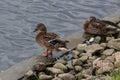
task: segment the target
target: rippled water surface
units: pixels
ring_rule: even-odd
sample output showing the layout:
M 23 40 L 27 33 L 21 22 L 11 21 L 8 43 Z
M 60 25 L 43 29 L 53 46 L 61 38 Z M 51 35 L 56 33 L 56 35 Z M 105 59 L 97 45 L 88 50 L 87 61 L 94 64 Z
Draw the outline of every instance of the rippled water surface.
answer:
M 82 30 L 81 25 L 82 27 L 82 21 L 92 15 L 97 16 L 95 17 L 101 18 L 108 15 L 109 14 L 111 14 L 116 11 L 120 8 L 120 1 L 114 0 L 0 0 L 0 70 L 4 70 L 18 62 L 31 56 L 39 53 L 42 48 L 35 42 L 34 37 L 35 33 L 32 32 L 37 24 L 40 23 L 45 23 L 48 29 L 48 31 L 57 33 L 58 34 L 62 37 L 64 37 L 68 35 L 77 31 Z

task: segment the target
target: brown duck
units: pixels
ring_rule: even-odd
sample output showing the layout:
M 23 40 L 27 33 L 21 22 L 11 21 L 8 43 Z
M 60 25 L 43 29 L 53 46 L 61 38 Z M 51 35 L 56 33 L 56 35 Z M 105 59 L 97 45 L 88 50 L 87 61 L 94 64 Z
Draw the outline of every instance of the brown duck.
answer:
M 110 21 L 97 19 L 93 16 L 90 17 L 90 18 L 83 23 L 83 27 L 85 32 L 93 35 L 98 35 L 102 37 L 102 38 L 109 35 L 118 34 L 118 31 L 119 33 L 117 26 L 118 28 L 117 24 L 114 23 Z
M 54 50 L 59 51 L 64 50 L 68 51 L 68 49 L 66 45 L 66 43 L 70 42 L 69 41 L 60 39 L 60 38 L 57 34 L 49 32 L 47 32 L 46 26 L 42 23 L 41 23 L 37 25 L 35 30 L 33 31 L 36 32 L 37 32 L 37 34 L 35 38 L 36 42 L 44 48 L 46 49 L 46 53 L 45 51 L 44 54 L 40 55 L 43 56 L 47 57 L 48 55 L 52 55 L 52 51 Z
M 118 31 L 116 27 L 118 26 L 114 23 L 109 21 L 97 19 L 94 17 L 90 17 L 89 19 L 85 21 L 83 27 L 84 25 L 84 29 L 86 33 L 97 35 L 106 35 L 118 33 Z M 114 26 L 114 27 L 113 28 L 113 26 Z

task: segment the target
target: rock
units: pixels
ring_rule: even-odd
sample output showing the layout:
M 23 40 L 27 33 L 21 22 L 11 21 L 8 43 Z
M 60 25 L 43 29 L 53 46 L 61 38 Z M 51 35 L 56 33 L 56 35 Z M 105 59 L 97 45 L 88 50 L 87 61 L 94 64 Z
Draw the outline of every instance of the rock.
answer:
M 76 74 L 75 70 L 71 70 L 70 69 L 69 74 L 75 75 Z
M 95 38 L 95 42 L 98 43 L 101 41 L 101 37 L 100 36 L 96 36 Z
M 83 53 L 79 54 L 79 57 L 81 57 L 85 55 L 87 53 Z
M 111 72 L 114 68 L 114 67 L 113 63 L 109 60 L 98 60 L 100 59 L 96 60 L 97 61 L 92 63 L 95 63 L 93 65 L 93 69 L 97 69 L 96 72 L 96 74 L 101 74 L 107 72 Z
M 115 52 L 113 55 L 115 58 L 116 63 L 117 62 L 120 61 L 120 51 L 119 52 Z
M 108 60 L 112 62 L 113 64 L 115 62 L 115 58 L 113 56 L 109 56 L 104 59 L 107 60 Z
M 56 74 L 60 74 L 65 73 L 60 69 L 59 69 L 51 67 L 47 67 L 46 70 L 52 73 Z
M 116 66 L 114 67 L 120 67 L 120 51 L 113 53 L 113 55 L 112 55 L 115 59 L 114 65 Z
M 36 63 L 33 67 L 33 69 L 37 71 L 41 71 L 46 69 L 46 67 L 45 63 L 41 62 Z
M 51 80 L 53 77 L 49 75 L 44 74 L 40 74 L 42 75 L 39 75 L 39 79 L 42 80 Z
M 82 65 L 82 61 L 79 59 L 73 59 L 72 62 L 73 66 L 78 65 L 78 66 Z
M 89 59 L 92 63 L 96 58 L 96 56 L 91 56 L 93 57 L 89 57 Z
M 62 59 L 63 60 L 59 59 L 55 62 L 58 63 L 67 64 L 67 62 L 66 61 Z
M 80 50 L 85 50 L 85 49 L 87 46 L 87 44 L 79 44 L 78 43 L 77 48 L 80 52 Z
M 114 53 L 114 49 L 108 49 L 102 52 L 104 53 L 101 53 L 108 56 L 112 55 L 113 51 Z
M 63 64 L 61 63 L 57 63 L 52 67 L 63 70 L 67 70 L 67 67 Z
M 82 68 L 81 66 L 75 66 L 75 71 L 79 72 L 83 69 Z
M 119 28 L 120 27 L 120 23 L 118 23 Z
M 108 55 L 101 55 L 101 58 L 100 56 L 101 60 L 105 60 L 107 56 Z
M 53 78 L 52 80 L 63 80 L 61 78 L 55 77 L 57 78 Z
M 115 58 L 115 67 L 120 67 L 120 51 L 113 54 L 113 55 Z
M 106 37 L 106 41 L 114 40 L 114 37 Z
M 74 50 L 71 52 L 75 55 L 79 55 L 81 53 L 79 51 L 75 50 Z
M 68 64 L 66 65 L 68 69 L 72 70 L 73 68 L 74 67 L 70 64 Z
M 93 53 L 97 51 L 103 50 L 103 46 L 102 48 L 99 44 L 93 44 L 88 46 L 85 48 L 85 51 L 88 53 Z
M 83 56 L 78 59 L 81 60 L 83 62 L 87 60 L 88 58 L 88 56 Z
M 88 68 L 90 69 L 85 69 L 81 71 L 83 72 L 81 72 L 84 78 L 90 77 L 91 74 L 92 76 L 92 69 Z
M 83 77 L 82 73 L 80 71 L 79 73 L 75 75 L 75 76 L 77 80 L 81 80 Z
M 115 50 L 120 50 L 120 38 L 116 39 L 113 39 L 108 42 L 107 46 L 110 48 L 117 49 Z
M 71 74 L 67 73 L 63 73 L 65 74 L 59 74 L 58 77 L 59 77 L 63 80 L 75 80 L 75 76 Z
M 116 61 L 114 64 L 115 67 L 118 68 L 120 67 L 120 61 Z
M 81 53 L 79 51 L 75 50 L 73 50 L 72 52 L 73 54 L 74 59 L 75 58 L 80 58 L 77 56 Z
M 105 49 L 107 47 L 107 43 L 102 43 L 99 45 Z
M 91 67 L 93 65 L 92 62 L 89 62 L 89 63 L 82 65 L 85 67 Z
M 113 80 L 112 77 L 108 76 L 107 77 L 106 75 L 105 80 Z
M 24 76 L 28 76 L 28 77 L 33 75 L 35 73 L 31 70 L 30 70 L 24 74 L 26 75 Z

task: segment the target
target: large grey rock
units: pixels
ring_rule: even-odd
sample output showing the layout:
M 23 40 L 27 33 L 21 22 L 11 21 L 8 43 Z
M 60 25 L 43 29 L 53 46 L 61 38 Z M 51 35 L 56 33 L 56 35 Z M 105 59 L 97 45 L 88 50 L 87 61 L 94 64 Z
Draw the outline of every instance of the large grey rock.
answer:
M 75 76 L 71 74 L 67 73 L 63 73 L 65 74 L 59 74 L 58 77 L 59 77 L 63 80 L 75 80 Z
M 80 72 L 75 75 L 75 76 L 77 80 L 81 80 L 83 77 L 82 73 Z
M 96 74 L 102 74 L 103 73 L 112 71 L 114 69 L 114 65 L 113 64 L 110 60 L 106 59 L 104 60 L 100 60 L 99 58 L 93 62 L 93 69 L 98 69 L 94 72 L 96 72 Z
M 108 42 L 107 46 L 114 49 L 119 50 L 120 50 L 120 38 L 116 39 L 113 39 Z
M 58 59 L 56 62 L 56 63 L 60 63 L 64 64 L 68 63 L 66 61 L 62 59 Z
M 66 65 L 68 69 L 72 70 L 74 68 L 73 65 L 69 64 Z
M 98 44 L 93 44 L 88 46 L 85 48 L 85 51 L 88 53 L 93 53 L 100 50 L 101 50 L 105 49 Z
M 113 64 L 115 61 L 115 60 L 114 56 L 109 56 L 104 59 L 107 60 L 108 60 L 112 62 Z
M 86 78 L 91 76 L 92 74 L 92 69 L 88 68 L 90 69 L 85 69 L 81 71 L 83 72 L 81 72 L 83 77 Z
M 119 52 L 115 52 L 113 55 L 115 58 L 116 63 L 117 62 L 120 61 L 120 51 Z
M 74 50 L 72 51 L 73 55 L 74 58 L 79 58 L 79 56 L 80 52 L 76 50 Z
M 114 49 L 109 49 L 105 50 L 102 54 L 109 56 L 112 55 L 113 51 L 114 53 Z
M 104 48 L 108 47 L 107 46 L 107 43 L 101 43 L 100 46 Z
M 37 71 L 41 71 L 46 69 L 46 67 L 45 63 L 41 62 L 37 62 L 33 67 L 33 69 Z
M 83 69 L 82 68 L 81 66 L 75 66 L 75 71 L 79 72 Z
M 115 59 L 115 64 L 114 62 L 115 66 L 116 67 L 120 67 L 120 51 L 118 52 L 116 52 L 112 55 Z
M 78 44 L 77 47 L 78 50 L 85 50 L 85 49 L 87 46 L 87 44 Z
M 83 62 L 87 60 L 88 58 L 88 56 L 86 55 L 83 56 L 78 59 L 81 60 Z
M 63 70 L 51 67 L 47 67 L 46 70 L 51 72 L 52 73 L 57 74 L 61 74 L 65 72 Z
M 61 63 L 57 63 L 52 67 L 63 70 L 67 70 L 67 67 L 63 64 Z
M 73 66 L 78 65 L 78 66 L 82 65 L 82 61 L 79 59 L 73 59 L 72 62 Z
M 42 80 L 51 80 L 53 77 L 49 75 L 44 74 L 40 74 L 42 75 L 39 75 L 39 79 Z
M 114 40 L 116 38 L 112 37 L 106 37 L 106 41 Z

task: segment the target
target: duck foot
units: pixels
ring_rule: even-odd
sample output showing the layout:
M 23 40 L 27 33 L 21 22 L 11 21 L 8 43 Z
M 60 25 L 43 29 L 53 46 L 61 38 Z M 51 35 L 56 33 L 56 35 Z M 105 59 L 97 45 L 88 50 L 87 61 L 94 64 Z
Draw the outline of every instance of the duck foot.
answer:
M 52 55 L 52 51 L 48 51 L 47 49 L 47 51 L 40 55 L 40 56 L 44 57 L 48 57 L 48 55 Z

